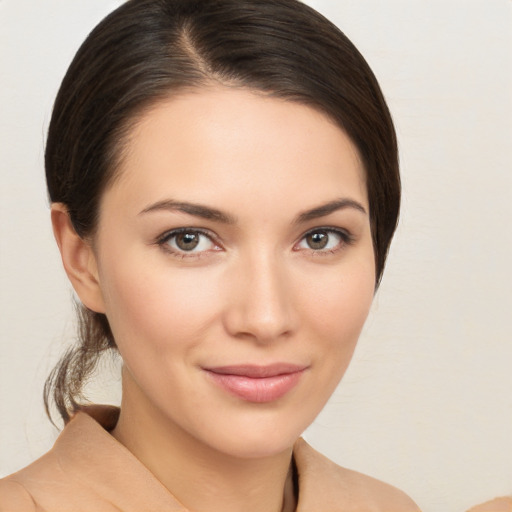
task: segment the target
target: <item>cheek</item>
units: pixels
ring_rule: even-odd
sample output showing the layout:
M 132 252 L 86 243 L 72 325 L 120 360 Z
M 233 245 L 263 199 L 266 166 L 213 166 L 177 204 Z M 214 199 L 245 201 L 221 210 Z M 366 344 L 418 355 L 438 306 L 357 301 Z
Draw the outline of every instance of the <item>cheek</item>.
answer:
M 319 413 L 334 391 L 345 373 L 350 362 L 359 337 L 372 303 L 374 292 L 374 274 L 373 257 L 361 258 L 341 266 L 334 272 L 328 269 L 307 282 L 308 287 L 303 289 L 302 318 L 307 320 L 307 331 L 303 333 L 303 342 L 312 356 L 313 380 L 309 383 L 308 394 L 303 400 L 301 408 L 311 411 L 309 422 Z
M 373 300 L 375 277 L 372 259 L 363 259 L 348 268 L 343 268 L 337 273 L 328 275 L 323 279 L 318 278 L 310 283 L 307 304 L 307 308 L 310 312 L 309 316 L 314 323 L 314 327 L 322 336 L 326 343 L 331 344 L 338 348 L 342 345 L 355 345 L 368 314 Z
M 164 265 L 152 265 L 146 259 L 138 264 L 139 258 L 125 258 L 122 263 L 117 264 L 113 261 L 106 261 L 102 275 L 102 289 L 106 306 L 106 312 L 115 338 L 121 352 L 126 345 L 144 343 L 144 351 L 153 349 L 160 351 L 169 346 L 170 340 L 175 344 L 193 344 L 200 338 L 200 334 L 214 321 L 217 313 L 214 308 L 216 301 L 215 279 L 207 278 L 202 272 L 178 271 L 168 268 Z

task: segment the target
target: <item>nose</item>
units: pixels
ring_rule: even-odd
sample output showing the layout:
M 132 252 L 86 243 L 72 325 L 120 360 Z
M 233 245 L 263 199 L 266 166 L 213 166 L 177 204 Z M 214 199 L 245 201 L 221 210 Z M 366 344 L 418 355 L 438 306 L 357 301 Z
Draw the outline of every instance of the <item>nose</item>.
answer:
M 260 255 L 240 261 L 230 274 L 229 296 L 224 314 L 224 327 L 230 335 L 242 339 L 250 339 L 261 344 L 270 343 L 281 338 L 289 337 L 297 330 L 299 316 L 296 310 L 296 294 L 293 293 L 291 279 L 284 263 L 272 254 Z

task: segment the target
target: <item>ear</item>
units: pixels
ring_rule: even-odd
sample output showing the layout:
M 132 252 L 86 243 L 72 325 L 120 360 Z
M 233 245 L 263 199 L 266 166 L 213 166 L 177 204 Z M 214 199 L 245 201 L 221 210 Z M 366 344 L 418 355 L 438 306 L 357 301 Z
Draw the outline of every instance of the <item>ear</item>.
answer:
M 86 307 L 98 313 L 105 313 L 105 308 L 100 286 L 96 257 L 90 243 L 82 238 L 76 233 L 65 205 L 61 203 L 51 203 L 51 217 L 54 235 L 61 254 L 63 266 L 71 283 L 79 298 Z

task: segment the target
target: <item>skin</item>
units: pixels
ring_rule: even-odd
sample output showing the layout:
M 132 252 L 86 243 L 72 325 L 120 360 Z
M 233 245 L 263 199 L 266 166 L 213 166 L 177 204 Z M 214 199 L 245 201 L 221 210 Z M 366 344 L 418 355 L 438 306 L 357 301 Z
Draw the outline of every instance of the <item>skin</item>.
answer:
M 64 205 L 53 204 L 52 220 L 66 270 L 79 296 L 89 308 L 107 315 L 123 361 L 123 395 L 120 419 L 113 435 L 133 452 L 185 506 L 194 511 L 268 511 L 293 510 L 295 506 L 289 470 L 293 444 L 321 410 L 347 368 L 374 296 L 375 273 L 364 171 L 354 144 L 327 116 L 307 106 L 264 96 L 254 91 L 217 86 L 179 95 L 159 103 L 145 113 L 132 132 L 118 177 L 102 196 L 98 228 L 92 243 L 78 238 L 72 229 Z M 225 390 L 213 380 L 207 368 L 229 365 L 268 365 L 279 361 L 304 367 L 295 386 L 280 398 L 262 403 L 245 400 Z M 201 230 L 198 247 L 190 251 L 181 250 L 173 229 Z M 320 239 L 327 242 L 325 249 L 313 244 Z

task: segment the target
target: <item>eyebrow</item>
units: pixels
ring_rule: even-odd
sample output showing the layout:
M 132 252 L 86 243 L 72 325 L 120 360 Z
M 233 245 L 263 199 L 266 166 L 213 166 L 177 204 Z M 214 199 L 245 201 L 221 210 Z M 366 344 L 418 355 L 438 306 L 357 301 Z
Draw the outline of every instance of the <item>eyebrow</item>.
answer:
M 177 211 L 201 218 L 218 222 L 225 224 L 235 224 L 237 219 L 233 216 L 214 208 L 194 203 L 171 200 L 164 200 L 155 203 L 142 210 L 139 215 L 157 211 Z
M 300 224 L 319 218 L 326 216 L 340 210 L 350 208 L 354 209 L 366 215 L 368 214 L 362 204 L 352 199 L 346 198 L 340 198 L 314 208 L 304 211 L 298 215 L 294 222 L 296 224 Z
M 142 210 L 139 215 L 157 211 L 177 211 L 201 218 L 218 222 L 232 225 L 237 223 L 237 218 L 218 209 L 195 203 L 177 201 L 169 199 L 156 202 Z M 341 198 L 313 208 L 305 211 L 299 214 L 294 221 L 294 224 L 301 224 L 319 218 L 323 217 L 343 209 L 351 208 L 367 215 L 366 209 L 358 202 L 348 198 Z

